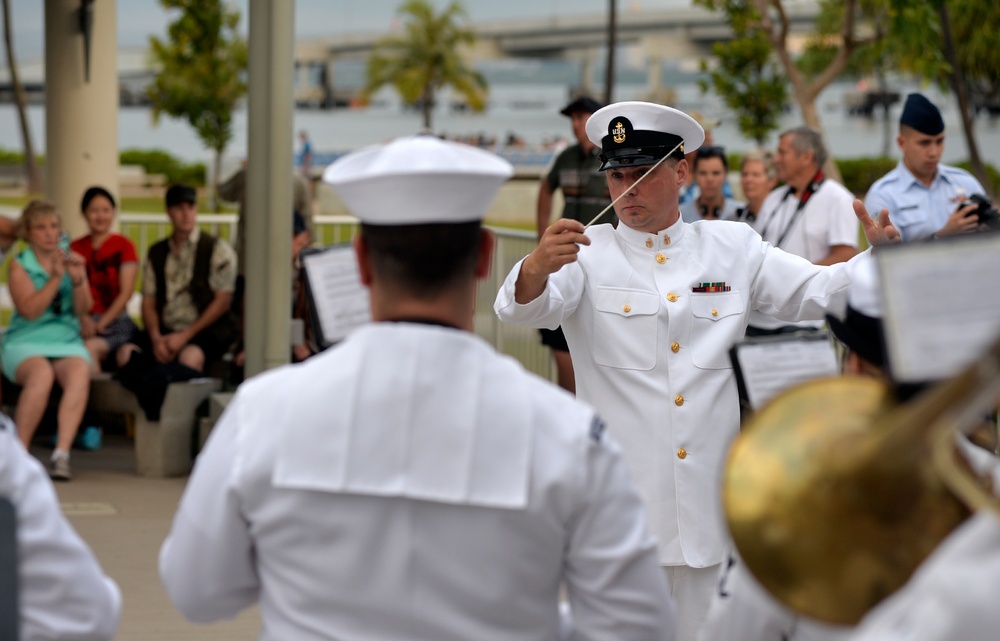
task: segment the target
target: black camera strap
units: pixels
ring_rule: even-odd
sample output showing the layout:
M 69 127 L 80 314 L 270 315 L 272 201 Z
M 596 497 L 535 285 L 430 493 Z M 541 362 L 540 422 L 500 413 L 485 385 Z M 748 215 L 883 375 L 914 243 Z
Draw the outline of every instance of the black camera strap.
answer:
M 803 191 L 800 197 L 796 208 L 783 230 L 774 246 L 779 248 L 789 232 L 799 217 L 807 203 L 822 184 L 825 179 L 824 173 L 820 169 Z M 774 210 L 774 214 L 783 206 L 788 197 L 795 192 L 794 188 L 790 186 Z M 761 232 L 761 236 L 766 238 L 766 234 L 774 217 L 773 213 L 767 224 Z

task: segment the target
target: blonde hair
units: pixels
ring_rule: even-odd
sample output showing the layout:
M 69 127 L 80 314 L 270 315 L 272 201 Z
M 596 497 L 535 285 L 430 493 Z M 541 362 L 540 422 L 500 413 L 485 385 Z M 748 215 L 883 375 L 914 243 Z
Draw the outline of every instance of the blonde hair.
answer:
M 774 162 L 773 153 L 769 150 L 755 149 L 747 152 L 740 161 L 740 170 L 742 171 L 746 164 L 753 161 L 760 162 L 764 165 L 766 176 L 770 179 L 776 180 L 778 176 L 777 168 Z
M 42 218 L 51 216 L 56 218 L 60 223 L 60 227 L 62 222 L 55 205 L 48 201 L 36 199 L 29 202 L 22 211 L 18 224 L 18 234 L 20 238 L 27 240 L 28 231 L 35 222 Z

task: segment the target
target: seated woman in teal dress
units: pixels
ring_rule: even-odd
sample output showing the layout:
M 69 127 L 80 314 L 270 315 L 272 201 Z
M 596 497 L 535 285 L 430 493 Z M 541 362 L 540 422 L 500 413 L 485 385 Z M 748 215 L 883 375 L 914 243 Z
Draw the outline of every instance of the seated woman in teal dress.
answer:
M 21 441 L 27 447 L 45 411 L 53 384 L 57 380 L 63 391 L 57 414 L 58 436 L 49 471 L 54 480 L 70 480 L 69 452 L 88 402 L 91 359 L 80 334 L 79 317 L 88 314 L 93 303 L 83 257 L 61 246 L 62 232 L 61 220 L 53 204 L 35 199 L 24 208 L 20 221 L 20 234 L 30 245 L 10 262 L 8 283 L 14 311 L 0 350 L 0 361 L 4 375 L 22 388 L 15 410 L 14 418 Z

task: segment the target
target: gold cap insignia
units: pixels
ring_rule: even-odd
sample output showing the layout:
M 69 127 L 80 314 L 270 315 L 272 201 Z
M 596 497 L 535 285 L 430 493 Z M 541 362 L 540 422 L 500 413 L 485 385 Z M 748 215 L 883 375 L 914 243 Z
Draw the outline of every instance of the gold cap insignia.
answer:
M 613 139 L 615 143 L 619 144 L 623 143 L 626 139 L 626 132 L 623 125 L 619 120 L 616 125 L 612 131 Z

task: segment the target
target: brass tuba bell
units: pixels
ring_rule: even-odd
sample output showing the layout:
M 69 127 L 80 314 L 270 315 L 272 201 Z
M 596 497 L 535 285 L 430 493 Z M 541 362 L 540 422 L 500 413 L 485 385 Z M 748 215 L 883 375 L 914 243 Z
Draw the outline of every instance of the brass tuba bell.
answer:
M 848 377 L 814 380 L 780 394 L 748 421 L 730 451 L 723 482 L 723 506 L 733 540 L 748 569 L 775 598 L 797 612 L 833 624 L 854 625 L 875 605 L 901 587 L 936 546 L 974 510 L 986 505 L 1000 509 L 954 448 L 953 432 L 977 421 L 984 412 L 995 407 L 1000 383 L 1000 340 L 984 357 L 959 375 L 928 390 L 904 405 L 897 402 L 890 384 L 872 378 Z

